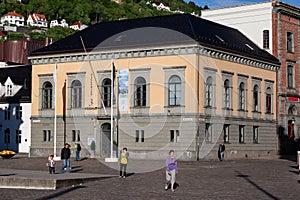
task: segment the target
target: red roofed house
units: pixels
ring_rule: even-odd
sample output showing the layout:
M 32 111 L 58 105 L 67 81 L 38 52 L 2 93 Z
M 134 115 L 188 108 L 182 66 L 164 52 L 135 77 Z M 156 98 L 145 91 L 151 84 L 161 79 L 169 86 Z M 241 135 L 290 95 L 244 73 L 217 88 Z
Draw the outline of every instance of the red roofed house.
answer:
M 8 12 L 8 13 L 2 16 L 1 19 L 1 24 L 12 25 L 20 26 L 24 26 L 24 17 L 21 15 L 14 12 Z
M 69 27 L 75 30 L 82 30 L 88 27 L 89 26 L 82 24 L 84 23 L 78 22 L 76 22 Z
M 30 14 L 27 20 L 27 25 L 35 26 L 40 27 L 46 27 L 47 29 L 48 25 L 48 22 L 45 16 L 45 15 L 34 13 L 32 14 Z

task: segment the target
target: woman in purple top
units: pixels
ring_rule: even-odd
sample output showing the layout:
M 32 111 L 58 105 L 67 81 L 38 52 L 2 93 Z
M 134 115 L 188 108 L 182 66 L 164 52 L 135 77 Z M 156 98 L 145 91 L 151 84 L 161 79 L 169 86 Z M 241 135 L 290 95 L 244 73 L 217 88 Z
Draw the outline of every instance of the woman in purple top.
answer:
M 168 190 L 169 184 L 171 181 L 171 189 L 174 193 L 174 184 L 176 181 L 176 173 L 178 173 L 178 170 L 177 161 L 174 154 L 174 150 L 170 150 L 169 155 L 166 160 L 166 180 L 167 182 L 165 186 L 165 190 Z

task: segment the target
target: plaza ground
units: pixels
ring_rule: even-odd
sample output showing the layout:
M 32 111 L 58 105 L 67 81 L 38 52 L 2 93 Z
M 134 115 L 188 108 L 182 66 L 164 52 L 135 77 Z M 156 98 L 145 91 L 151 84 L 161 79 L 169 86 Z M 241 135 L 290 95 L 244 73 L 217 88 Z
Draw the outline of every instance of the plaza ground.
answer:
M 15 189 L 0 189 L 0 199 L 90 199 L 191 199 L 299 199 L 300 195 L 300 179 L 296 162 L 288 159 L 274 159 L 249 160 L 251 159 L 235 160 L 226 160 L 222 162 L 215 160 L 212 161 L 178 162 L 179 168 L 179 173 L 177 177 L 179 187 L 173 192 L 164 190 L 164 180 L 165 176 L 164 169 L 158 169 L 154 171 L 142 173 L 137 173 L 132 171 L 126 179 L 121 179 L 117 176 L 85 183 L 80 185 L 53 190 L 37 190 Z M 17 156 L 12 159 L 0 159 L 0 169 L 16 169 L 28 170 L 32 173 L 43 173 L 48 170 L 45 164 L 48 159 L 42 158 L 28 158 L 24 156 Z M 118 171 L 108 167 L 96 159 L 84 159 L 76 163 L 72 158 L 71 162 L 72 170 L 69 175 L 80 173 L 118 175 Z M 131 161 L 131 165 L 140 165 L 155 162 L 163 165 L 164 161 L 148 161 L 143 162 L 137 161 Z M 57 162 L 57 171 L 60 171 L 61 162 Z

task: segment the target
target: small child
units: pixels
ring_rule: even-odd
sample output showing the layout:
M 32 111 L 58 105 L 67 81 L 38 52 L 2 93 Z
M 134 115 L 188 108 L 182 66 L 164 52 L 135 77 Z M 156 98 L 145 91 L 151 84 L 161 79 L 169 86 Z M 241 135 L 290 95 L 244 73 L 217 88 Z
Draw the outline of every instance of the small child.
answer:
M 55 164 L 56 164 L 54 160 L 54 155 L 50 155 L 49 158 L 47 165 L 49 168 L 49 173 L 51 174 L 55 174 Z

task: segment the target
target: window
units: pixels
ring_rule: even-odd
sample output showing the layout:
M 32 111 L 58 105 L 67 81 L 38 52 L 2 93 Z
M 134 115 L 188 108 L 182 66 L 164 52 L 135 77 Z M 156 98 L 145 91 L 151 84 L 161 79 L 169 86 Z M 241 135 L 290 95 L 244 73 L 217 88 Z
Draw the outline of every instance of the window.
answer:
M 287 71 L 287 83 L 288 81 L 287 85 L 288 83 L 288 88 L 293 88 L 294 86 L 294 81 L 293 70 L 294 72 L 293 66 L 289 65 L 288 64 Z
M 205 86 L 205 106 L 207 107 L 211 107 L 212 105 L 212 91 L 213 93 L 212 88 L 212 77 L 209 76 L 206 81 Z
M 253 143 L 256 144 L 258 143 L 258 126 L 254 126 L 253 129 Z
M 223 127 L 223 132 L 224 136 L 223 134 L 224 143 L 229 143 L 229 129 L 230 125 L 229 124 L 225 124 Z
M 258 111 L 258 87 L 256 84 L 253 89 L 253 111 L 257 111 L 256 112 Z
M 292 53 L 294 52 L 294 37 L 292 32 L 287 32 L 287 52 Z
M 179 142 L 180 132 L 179 130 L 170 130 L 170 141 L 171 143 L 175 143 Z
M 244 143 L 245 141 L 245 131 L 244 133 L 245 126 L 244 125 L 240 125 L 239 128 L 239 143 Z
M 10 120 L 10 114 L 11 114 L 10 110 L 10 106 L 6 107 L 5 106 L 4 115 L 4 120 Z
M 5 128 L 4 137 L 4 144 L 10 144 L 10 130 L 8 127 L 6 130 Z
M 22 106 L 16 106 L 16 119 L 21 119 L 22 117 Z
M 138 106 L 136 107 L 142 106 L 146 106 L 146 80 L 142 77 L 138 77 L 137 79 L 136 77 L 135 84 L 135 89 L 134 106 Z
M 212 125 L 208 123 L 206 123 L 205 126 L 205 141 L 208 142 L 212 142 Z
M 48 142 L 51 141 L 51 130 L 43 130 L 43 140 L 44 142 Z
M 143 144 L 144 140 L 144 130 L 136 130 L 136 142 L 142 142 Z
M 74 80 L 71 85 L 71 107 L 74 108 L 81 108 L 82 106 L 82 85 L 80 81 L 78 80 Z
M 169 106 L 179 106 L 181 103 L 181 80 L 177 75 L 176 77 L 175 75 L 171 77 L 169 81 Z
M 103 84 L 103 102 L 105 107 L 111 107 L 111 80 L 109 79 L 104 79 Z
M 42 91 L 42 108 L 45 109 L 51 109 L 52 107 L 52 84 L 50 82 L 46 82 L 43 84 Z
M 230 83 L 228 79 L 224 81 L 224 107 L 226 108 L 230 108 Z
M 263 33 L 263 48 L 265 49 L 269 49 L 269 30 L 264 30 Z
M 272 111 L 272 96 L 271 89 L 269 86 L 266 90 L 266 113 L 270 114 Z
M 12 85 L 8 84 L 10 85 L 6 85 L 6 96 L 12 96 Z
M 15 137 L 16 141 L 15 139 L 16 144 L 20 144 L 21 142 L 22 137 L 21 132 L 21 130 L 16 130 L 16 139 Z
M 239 91 L 239 109 L 241 110 L 245 110 L 245 86 L 243 82 L 241 84 L 240 82 Z
M 78 141 L 79 143 L 80 139 L 80 130 L 72 130 L 72 140 L 73 142 Z

